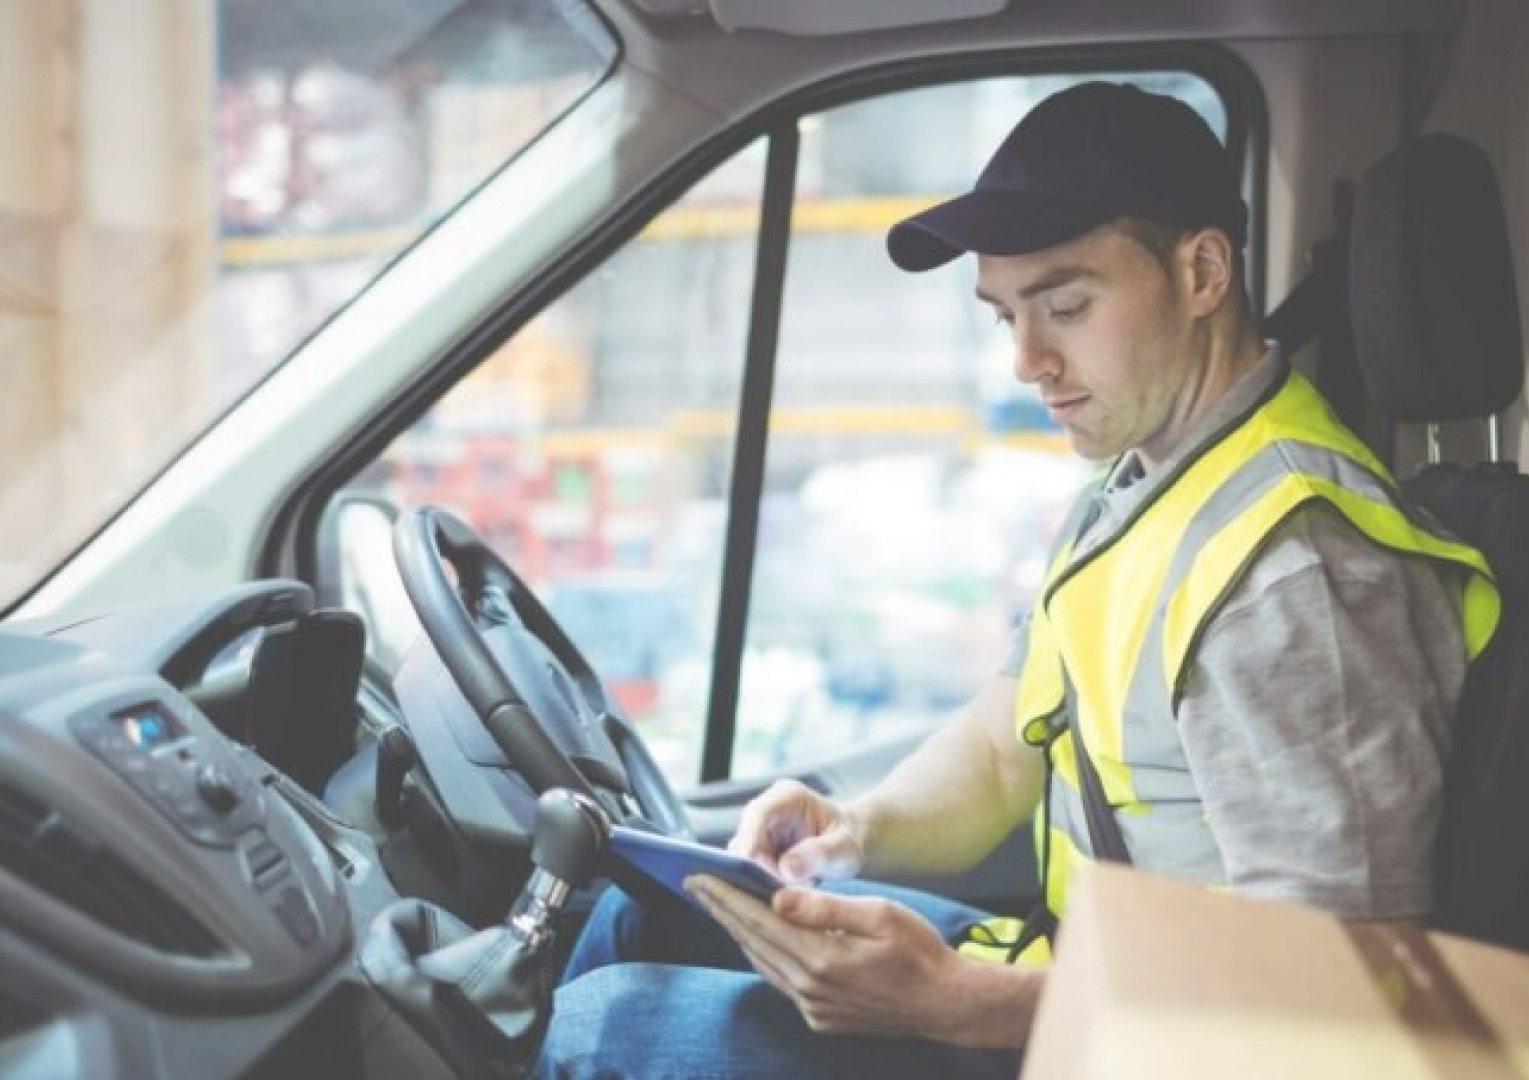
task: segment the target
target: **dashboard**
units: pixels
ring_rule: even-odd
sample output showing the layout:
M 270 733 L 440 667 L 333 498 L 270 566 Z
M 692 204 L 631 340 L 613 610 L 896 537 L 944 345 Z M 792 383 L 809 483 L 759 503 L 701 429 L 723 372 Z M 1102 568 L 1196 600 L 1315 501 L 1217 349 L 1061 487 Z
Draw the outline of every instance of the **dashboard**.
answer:
M 399 897 L 383 873 L 371 835 L 340 820 L 310 789 L 354 749 L 362 647 L 359 622 L 342 612 L 314 612 L 312 594 L 301 582 L 270 581 L 241 586 L 209 599 L 91 617 L 0 626 L 0 971 L 0 1078 L 123 1078 L 443 1075 L 441 1064 L 373 992 L 357 963 L 358 945 L 377 914 Z M 305 736 L 310 753 L 288 753 Z
M 88 616 L 0 625 L 0 1080 L 270 1080 L 319 1075 L 329 1080 L 451 1080 L 503 1073 L 417 1008 L 399 945 L 416 912 L 433 904 L 430 923 L 461 935 L 500 922 L 527 880 L 534 795 L 506 761 L 486 756 L 469 707 L 432 650 L 415 649 L 390 679 L 366 672 L 362 623 L 348 612 L 315 608 L 312 591 L 301 582 L 272 580 L 237 586 L 210 597 Z M 964 878 L 922 882 L 1000 911 L 1029 844 L 1019 833 Z M 865 787 L 907 749 L 888 742 L 796 778 L 830 794 Z M 767 779 L 719 785 L 686 801 L 699 836 L 715 842 L 735 826 L 738 809 Z M 392 734 L 407 734 L 407 751 L 391 785 L 384 783 Z

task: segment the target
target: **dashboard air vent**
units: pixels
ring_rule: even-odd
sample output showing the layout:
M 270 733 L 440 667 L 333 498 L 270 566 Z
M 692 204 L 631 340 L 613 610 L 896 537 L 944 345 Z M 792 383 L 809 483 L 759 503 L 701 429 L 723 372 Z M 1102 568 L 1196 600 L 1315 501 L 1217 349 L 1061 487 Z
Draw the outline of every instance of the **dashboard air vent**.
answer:
M 66 823 L 55 811 L 26 792 L 0 780 L 0 868 L 116 932 L 160 952 L 193 957 L 211 957 L 225 952 L 218 939 L 176 900 L 111 851 Z

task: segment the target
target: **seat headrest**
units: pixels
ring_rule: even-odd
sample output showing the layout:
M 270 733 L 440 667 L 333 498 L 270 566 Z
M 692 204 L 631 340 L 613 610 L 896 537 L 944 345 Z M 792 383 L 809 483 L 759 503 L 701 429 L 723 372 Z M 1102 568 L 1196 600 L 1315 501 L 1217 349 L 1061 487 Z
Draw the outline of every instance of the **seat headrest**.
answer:
M 1356 194 L 1350 245 L 1350 303 L 1357 356 L 1373 398 L 1396 420 L 1438 421 L 1486 417 L 1505 408 L 1517 398 L 1523 383 L 1520 322 L 1507 227 L 1494 171 L 1485 154 L 1471 142 L 1450 134 L 1421 135 L 1382 159 L 1361 178 Z

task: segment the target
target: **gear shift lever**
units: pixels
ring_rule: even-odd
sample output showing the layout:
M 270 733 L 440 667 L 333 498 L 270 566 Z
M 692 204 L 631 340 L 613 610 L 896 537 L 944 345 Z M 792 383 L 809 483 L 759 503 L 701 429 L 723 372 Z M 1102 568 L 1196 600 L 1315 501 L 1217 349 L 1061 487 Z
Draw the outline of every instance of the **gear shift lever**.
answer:
M 542 795 L 538 802 L 531 856 L 535 869 L 512 909 L 507 921 L 509 930 L 533 952 L 539 950 L 551 932 L 550 925 L 573 888 L 586 884 L 596 875 L 611 823 L 600 808 L 588 798 L 564 789 L 552 789 Z
M 512 931 L 527 935 L 544 930 L 547 921 L 559 911 L 571 889 L 588 883 L 595 875 L 599 867 L 611 824 L 603 810 L 591 799 L 565 789 L 552 789 L 542 795 L 538 802 L 531 856 L 535 870 L 508 918 Z
M 439 907 L 417 900 L 400 900 L 378 915 L 361 950 L 361 968 L 383 999 L 410 1022 L 459 1078 L 478 1080 L 518 1076 L 535 1059 L 549 1020 L 555 973 L 545 969 L 553 922 L 572 890 L 594 878 L 609 834 L 610 820 L 592 800 L 563 789 L 552 789 L 539 798 L 532 851 L 535 869 L 505 923 L 475 932 Z

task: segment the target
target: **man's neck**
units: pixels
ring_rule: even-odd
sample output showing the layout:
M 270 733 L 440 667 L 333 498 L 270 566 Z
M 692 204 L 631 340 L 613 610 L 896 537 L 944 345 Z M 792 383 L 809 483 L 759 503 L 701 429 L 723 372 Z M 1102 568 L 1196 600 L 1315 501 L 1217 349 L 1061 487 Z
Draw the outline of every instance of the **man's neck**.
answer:
M 1159 433 L 1137 449 L 1144 469 L 1154 469 L 1169 457 L 1195 425 L 1240 379 L 1257 365 L 1265 353 L 1265 348 L 1248 318 L 1224 321 L 1208 320 L 1199 331 L 1205 336 L 1194 345 L 1205 357 L 1172 416 Z

